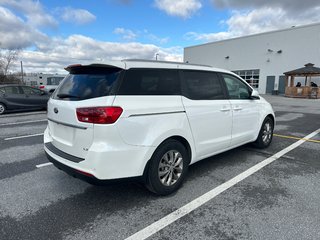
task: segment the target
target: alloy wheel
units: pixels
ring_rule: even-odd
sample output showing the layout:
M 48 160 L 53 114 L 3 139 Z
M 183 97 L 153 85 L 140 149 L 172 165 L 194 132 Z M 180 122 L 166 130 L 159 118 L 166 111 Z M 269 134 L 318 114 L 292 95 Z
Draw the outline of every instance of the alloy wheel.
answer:
M 166 186 L 171 186 L 175 184 L 179 179 L 181 176 L 183 169 L 183 158 L 181 154 L 181 153 L 176 150 L 170 150 L 164 154 L 159 163 L 158 172 L 159 179 L 162 184 Z
M 0 114 L 3 114 L 5 110 L 5 108 L 1 103 L 0 105 Z
M 263 129 L 262 140 L 265 144 L 268 144 L 270 141 L 272 137 L 272 127 L 270 122 L 268 120 L 264 125 Z

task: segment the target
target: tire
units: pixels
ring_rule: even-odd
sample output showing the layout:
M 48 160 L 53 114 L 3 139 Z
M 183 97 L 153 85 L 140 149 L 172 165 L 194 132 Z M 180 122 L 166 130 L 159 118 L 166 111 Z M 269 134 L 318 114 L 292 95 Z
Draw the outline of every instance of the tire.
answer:
M 6 109 L 6 106 L 2 103 L 0 103 L 0 115 L 4 113 L 5 113 Z
M 268 117 L 266 117 L 261 127 L 258 137 L 254 143 L 253 144 L 256 148 L 260 148 L 261 149 L 266 148 L 271 144 L 273 135 L 274 126 L 274 122 L 272 118 Z
M 187 173 L 189 162 L 190 157 L 186 149 L 183 144 L 176 140 L 170 139 L 161 144 L 156 150 L 153 155 L 150 161 L 147 173 L 146 186 L 149 190 L 159 195 L 168 195 L 176 191 L 180 187 L 184 180 Z

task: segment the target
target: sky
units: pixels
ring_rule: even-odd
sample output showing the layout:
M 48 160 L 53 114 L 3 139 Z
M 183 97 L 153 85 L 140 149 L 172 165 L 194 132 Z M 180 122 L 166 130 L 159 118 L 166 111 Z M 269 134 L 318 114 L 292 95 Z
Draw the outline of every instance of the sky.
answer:
M 16 65 L 16 70 L 22 60 L 25 72 L 64 73 L 63 68 L 70 64 L 89 62 L 103 62 L 103 60 L 115 60 L 131 58 L 148 59 L 156 59 L 174 61 L 183 61 L 183 47 L 263 32 L 320 22 L 320 0 L 181 0 L 72 0 L 66 1 L 50 0 L 0 0 L 0 49 L 21 49 Z

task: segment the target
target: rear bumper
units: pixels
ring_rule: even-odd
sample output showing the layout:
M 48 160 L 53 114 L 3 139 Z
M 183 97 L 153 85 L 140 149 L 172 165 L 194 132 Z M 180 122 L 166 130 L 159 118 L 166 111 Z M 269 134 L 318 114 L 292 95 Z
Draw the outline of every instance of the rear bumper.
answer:
M 49 161 L 54 164 L 54 166 L 61 170 L 65 172 L 69 175 L 87 182 L 91 184 L 100 186 L 102 185 L 106 185 L 120 183 L 127 182 L 131 182 L 135 181 L 144 182 L 145 180 L 143 176 L 126 178 L 115 179 L 107 180 L 100 180 L 93 176 L 90 176 L 84 173 L 66 165 L 56 160 L 47 153 L 46 154 L 46 155 Z
M 70 154 L 63 149 L 59 148 L 55 145 L 47 127 L 44 133 L 44 149 L 49 160 L 59 168 L 71 175 L 82 179 L 91 183 L 103 183 L 109 181 L 117 181 L 129 179 L 140 179 L 144 174 L 145 168 L 148 161 L 151 157 L 154 151 L 154 147 L 149 147 L 131 146 L 124 143 L 118 143 L 112 146 L 109 144 L 102 144 L 99 141 L 93 142 L 86 155 L 82 158 Z
M 52 152 L 53 153 L 65 159 L 73 162 L 78 163 L 85 160 L 86 159 L 76 157 L 66 153 L 58 149 L 50 142 L 44 144 L 46 148 Z

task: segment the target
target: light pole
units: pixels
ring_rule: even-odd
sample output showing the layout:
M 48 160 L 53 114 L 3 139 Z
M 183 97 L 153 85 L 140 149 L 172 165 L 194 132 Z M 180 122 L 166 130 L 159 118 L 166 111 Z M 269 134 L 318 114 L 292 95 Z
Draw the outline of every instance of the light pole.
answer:
M 21 78 L 23 84 L 24 82 L 23 69 L 23 65 L 22 61 L 20 61 L 21 65 Z

